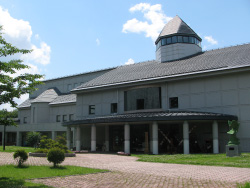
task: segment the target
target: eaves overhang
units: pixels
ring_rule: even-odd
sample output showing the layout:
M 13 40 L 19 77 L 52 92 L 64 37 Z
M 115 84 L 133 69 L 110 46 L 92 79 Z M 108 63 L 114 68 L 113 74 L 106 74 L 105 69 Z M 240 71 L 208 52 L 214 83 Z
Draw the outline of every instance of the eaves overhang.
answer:
M 61 123 L 64 126 L 74 126 L 84 124 L 113 123 L 138 122 L 142 122 L 163 121 L 178 121 L 209 120 L 219 120 L 227 121 L 230 120 L 238 120 L 238 117 L 233 115 L 222 114 L 218 113 L 202 112 L 186 111 L 163 111 L 159 112 L 144 112 L 127 114 L 121 114 L 102 116 L 85 118 L 85 119 L 66 122 Z

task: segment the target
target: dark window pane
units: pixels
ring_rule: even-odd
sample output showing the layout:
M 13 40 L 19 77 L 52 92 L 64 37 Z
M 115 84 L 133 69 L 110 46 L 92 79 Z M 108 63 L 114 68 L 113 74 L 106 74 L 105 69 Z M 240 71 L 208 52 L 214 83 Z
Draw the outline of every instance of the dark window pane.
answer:
M 178 97 L 171 97 L 173 98 L 169 98 L 170 109 L 171 108 L 178 108 Z
M 62 116 L 58 115 L 56 117 L 56 122 L 60 122 L 61 121 L 61 117 Z
M 188 37 L 183 37 L 183 41 L 184 43 L 188 43 Z
M 137 110 L 145 109 L 144 108 L 144 99 L 137 99 Z
M 178 37 L 174 36 L 172 38 L 172 43 L 177 43 L 177 38 Z
M 178 42 L 181 43 L 183 42 L 182 37 L 183 36 L 178 36 Z
M 89 114 L 95 114 L 95 105 L 89 105 Z
M 167 44 L 167 39 L 165 38 L 161 40 L 161 45 L 163 46 Z
M 167 44 L 171 44 L 172 43 L 171 38 L 170 36 L 168 39 L 167 37 Z
M 111 113 L 117 113 L 117 103 L 112 103 L 111 106 Z

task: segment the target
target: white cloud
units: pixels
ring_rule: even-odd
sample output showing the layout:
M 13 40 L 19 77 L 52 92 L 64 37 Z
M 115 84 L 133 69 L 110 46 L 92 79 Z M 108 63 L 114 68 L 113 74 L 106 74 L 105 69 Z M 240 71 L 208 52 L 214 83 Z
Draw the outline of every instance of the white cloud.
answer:
M 3 9 L 0 5 L 0 23 L 3 27 L 2 32 L 6 41 L 20 48 L 27 49 L 33 49 L 32 53 L 23 55 L 19 54 L 15 54 L 11 59 L 23 59 L 25 64 L 29 65 L 30 67 L 29 69 L 25 69 L 18 71 L 14 74 L 11 75 L 14 77 L 24 73 L 39 74 L 41 69 L 34 65 L 36 63 L 40 65 L 46 65 L 50 63 L 50 59 L 51 49 L 49 45 L 42 41 L 41 40 L 40 47 L 33 44 L 32 39 L 32 28 L 29 22 L 21 19 L 16 19 L 11 16 L 7 9 Z M 28 93 L 19 99 L 14 100 L 19 104 L 28 98 Z M 0 109 L 5 108 L 9 110 L 13 110 L 12 109 L 9 104 L 1 104 Z M 40 40 L 39 34 L 36 34 L 35 37 L 36 40 Z M 2 58 L 2 60 L 10 60 L 10 57 Z
M 125 65 L 130 65 L 135 63 L 133 59 L 131 58 L 130 57 L 126 63 L 125 61 Z
M 217 42 L 212 36 L 205 36 L 204 39 L 209 43 L 212 45 L 217 45 L 218 44 L 218 40 Z
M 100 41 L 97 37 L 96 42 L 97 46 L 101 45 L 100 44 Z
M 128 10 L 132 13 L 138 11 L 139 11 L 144 14 L 143 15 L 146 20 L 147 21 L 140 21 L 135 18 L 132 19 L 127 21 L 123 26 L 122 32 L 126 33 L 130 32 L 135 33 L 140 33 L 144 32 L 146 36 L 146 37 L 150 37 L 154 41 L 156 40 L 160 32 L 166 23 L 172 19 L 172 17 L 170 17 L 166 16 L 162 10 L 162 6 L 159 4 L 151 5 L 148 3 L 139 3 L 141 4 L 137 4 Z
M 29 22 L 21 19 L 16 19 L 11 16 L 8 11 L 8 10 L 3 9 L 0 5 L 0 23 L 3 27 L 4 38 L 9 42 L 18 47 L 19 48 L 29 49 L 33 49 L 32 53 L 29 54 L 24 56 L 20 56 L 23 57 L 28 61 L 32 61 L 45 65 L 50 63 L 50 52 L 51 54 L 50 46 L 45 43 L 46 42 L 41 42 L 40 48 L 34 45 L 31 40 L 32 32 L 32 28 Z M 39 38 L 39 34 L 35 34 L 35 38 Z

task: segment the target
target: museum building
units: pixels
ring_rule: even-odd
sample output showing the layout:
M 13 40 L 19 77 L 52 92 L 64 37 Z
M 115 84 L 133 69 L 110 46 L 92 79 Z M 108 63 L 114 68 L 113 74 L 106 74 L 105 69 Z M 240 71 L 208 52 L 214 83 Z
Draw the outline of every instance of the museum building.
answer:
M 238 120 L 240 124 L 238 135 L 242 152 L 250 152 L 250 44 L 246 44 L 207 51 L 202 51 L 201 44 L 202 40 L 180 17 L 176 16 L 166 24 L 155 42 L 156 48 L 156 60 L 132 64 L 69 76 L 47 80 L 24 102 L 18 106 L 19 113 L 18 118 L 20 122 L 18 127 L 7 127 L 7 142 L 19 145 L 25 145 L 25 136 L 28 131 L 38 131 L 53 139 L 58 135 L 67 133 L 67 146 L 76 151 L 86 150 L 94 152 L 114 152 L 123 151 L 127 153 L 137 153 L 141 152 L 154 154 L 163 153 L 218 153 L 225 152 L 225 146 L 228 141 L 228 120 Z

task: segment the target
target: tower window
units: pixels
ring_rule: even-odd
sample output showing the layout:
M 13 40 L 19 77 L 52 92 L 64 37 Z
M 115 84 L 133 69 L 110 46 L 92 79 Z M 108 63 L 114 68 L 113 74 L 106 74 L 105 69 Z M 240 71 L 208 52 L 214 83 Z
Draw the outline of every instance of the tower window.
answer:
M 171 37 L 167 38 L 167 44 L 171 44 L 172 42 Z
M 183 42 L 182 37 L 183 36 L 178 36 L 178 42 L 181 43 Z
M 178 97 L 171 97 L 173 98 L 169 98 L 170 109 L 171 108 L 178 108 Z
M 183 37 L 183 41 L 184 43 L 188 43 L 189 42 L 188 37 Z
M 177 38 L 178 37 L 174 36 L 172 38 L 172 43 L 177 43 Z

